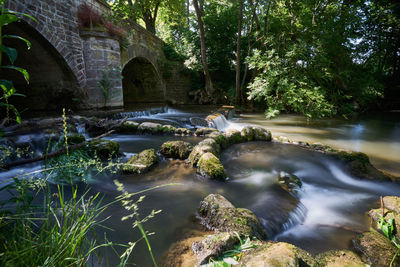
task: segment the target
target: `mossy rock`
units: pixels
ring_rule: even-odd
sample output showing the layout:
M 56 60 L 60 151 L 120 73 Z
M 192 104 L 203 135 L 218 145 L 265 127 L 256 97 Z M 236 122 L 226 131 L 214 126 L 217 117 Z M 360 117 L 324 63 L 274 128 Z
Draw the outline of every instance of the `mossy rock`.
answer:
M 383 197 L 384 206 L 389 210 L 399 213 L 400 213 L 400 197 L 392 196 L 387 196 Z
M 369 231 L 357 236 L 353 241 L 354 248 L 362 254 L 362 258 L 364 262 L 367 262 L 373 266 L 389 266 L 397 250 L 390 240 L 381 234 L 375 231 Z M 398 266 L 400 263 L 400 257 L 397 257 L 394 262 L 393 266 Z
M 138 129 L 139 125 L 139 123 L 132 121 L 126 121 L 119 127 L 118 131 L 124 133 L 136 133 Z
M 254 136 L 254 140 L 257 141 L 270 141 L 272 140 L 272 136 L 271 132 L 261 127 L 253 127 Z
M 163 127 L 162 125 L 158 123 L 148 122 L 142 122 L 138 127 L 138 132 L 142 133 L 155 134 L 160 133 Z
M 163 143 L 160 150 L 160 153 L 167 158 L 171 158 L 182 159 L 182 160 L 187 159 L 189 155 L 192 150 L 192 147 L 190 143 L 182 141 L 170 141 Z
M 176 128 L 175 130 L 175 134 L 178 135 L 191 135 L 191 131 L 189 129 L 185 128 Z
M 251 210 L 240 208 L 236 208 L 225 198 L 221 195 L 217 194 L 211 194 L 201 201 L 198 210 L 198 214 L 202 221 L 202 222 L 208 229 L 220 232 L 236 232 L 243 237 L 249 236 L 250 237 L 255 237 L 261 240 L 266 239 L 267 235 L 256 215 Z
M 110 140 L 100 139 L 101 140 L 96 140 L 90 141 L 88 146 L 90 152 L 97 155 L 102 159 L 107 159 L 109 158 L 117 155 L 119 151 L 119 143 Z
M 68 144 L 71 145 L 79 144 L 85 142 L 86 140 L 85 136 L 81 135 L 69 135 L 68 138 Z
M 219 132 L 213 132 L 207 135 L 207 137 L 215 140 L 217 144 L 219 144 L 222 149 L 225 149 L 228 145 L 227 140 L 225 136 L 225 135 L 218 131 Z
M 255 138 L 255 133 L 254 128 L 250 126 L 248 126 L 244 127 L 241 131 L 241 135 L 244 141 L 253 141 Z
M 290 174 L 282 171 L 279 174 L 279 176 L 278 181 L 281 187 L 286 191 L 290 193 L 298 191 L 301 188 L 302 184 L 301 180 L 295 175 L 294 174 Z
M 192 248 L 194 253 L 197 257 L 197 261 L 198 265 L 207 264 L 211 259 L 216 258 L 220 256 L 226 251 L 233 249 L 235 245 L 239 243 L 239 239 L 234 233 L 230 232 L 224 232 L 206 236 L 203 240 L 196 242 L 192 243 Z
M 243 137 L 242 136 L 240 131 L 234 130 L 228 130 L 225 134 L 226 140 L 227 138 L 227 143 L 230 145 L 240 143 L 244 141 Z
M 317 266 L 316 260 L 307 252 L 291 244 L 283 242 L 259 242 L 256 248 L 244 252 L 242 258 L 240 262 L 240 266 L 253 267 L 284 267 L 313 266 Z
M 204 177 L 211 179 L 220 180 L 224 181 L 226 179 L 226 175 L 225 170 L 223 166 L 217 157 L 213 154 L 209 152 L 207 152 L 201 156 L 197 164 L 197 172 L 201 174 Z
M 188 160 L 192 165 L 193 166 L 197 166 L 198 162 L 202 155 L 208 152 L 212 153 L 216 156 L 218 156 L 220 151 L 220 147 L 217 142 L 213 139 L 209 138 L 207 138 L 194 147 L 192 151 L 189 156 Z
M 162 125 L 162 126 L 158 128 L 158 132 L 160 133 L 167 134 L 174 134 L 176 129 L 174 126 L 170 125 Z
M 343 161 L 348 167 L 351 173 L 352 174 L 360 178 L 364 178 L 373 180 L 386 181 L 391 181 L 390 177 L 386 175 L 374 167 L 370 162 L 369 158 L 366 154 L 361 152 L 347 151 L 326 151 L 328 155 L 330 155 L 337 159 Z
M 139 174 L 144 173 L 151 169 L 158 161 L 158 158 L 156 154 L 154 149 L 148 149 L 143 151 L 138 154 L 131 157 L 127 162 L 122 165 L 122 169 L 123 173 L 129 174 L 133 173 L 137 173 Z
M 196 130 L 194 134 L 196 136 L 204 136 L 209 134 L 213 132 L 218 132 L 218 130 L 214 128 L 200 128 Z
M 333 251 L 328 251 L 320 254 L 316 257 L 320 267 L 345 267 L 343 266 L 350 267 L 365 267 L 366 265 L 367 264 L 363 263 L 359 256 L 355 253 L 349 250 L 331 250 Z

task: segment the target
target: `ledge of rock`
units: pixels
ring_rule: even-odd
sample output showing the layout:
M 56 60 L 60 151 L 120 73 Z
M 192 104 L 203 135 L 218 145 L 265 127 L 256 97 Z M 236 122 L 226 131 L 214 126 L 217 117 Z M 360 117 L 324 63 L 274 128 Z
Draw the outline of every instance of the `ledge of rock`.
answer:
M 187 159 L 192 150 L 192 147 L 190 143 L 182 141 L 169 141 L 164 143 L 163 143 L 160 150 L 160 153 L 167 158 L 171 158 L 180 159 L 182 160 Z
M 202 219 L 202 223 L 209 229 L 219 232 L 236 232 L 241 236 L 246 236 L 255 237 L 261 240 L 266 239 L 267 235 L 256 215 L 251 210 L 240 208 L 236 208 L 224 197 L 218 194 L 211 194 L 201 201 L 198 210 L 198 216 Z
M 158 158 L 156 154 L 154 149 L 148 149 L 143 151 L 138 154 L 131 157 L 127 162 L 122 165 L 122 171 L 127 174 L 132 173 L 138 173 L 138 174 L 146 172 L 150 169 L 158 162 Z
M 322 253 L 317 256 L 317 260 L 319 264 L 319 266 L 324 267 L 340 267 L 344 266 L 349 267 L 364 267 L 367 265 L 366 264 L 362 262 L 359 256 L 353 252 L 349 250 L 332 250 L 334 251 L 329 251 Z
M 369 231 L 371 232 L 366 232 L 356 237 L 353 241 L 354 246 L 358 251 L 362 253 L 363 259 L 365 262 L 369 262 L 373 266 L 389 266 L 397 250 L 390 240 L 381 234 L 375 231 Z M 400 264 L 400 259 L 398 256 L 395 261 L 393 266 L 399 266 L 396 264 Z

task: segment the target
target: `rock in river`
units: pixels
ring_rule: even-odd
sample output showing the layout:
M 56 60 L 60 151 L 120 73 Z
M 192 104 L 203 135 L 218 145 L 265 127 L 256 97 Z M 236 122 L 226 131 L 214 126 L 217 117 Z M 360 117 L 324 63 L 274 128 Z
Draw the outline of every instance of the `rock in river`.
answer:
M 127 162 L 122 165 L 122 171 L 127 174 L 132 173 L 142 173 L 146 172 L 151 168 L 158 162 L 158 158 L 156 154 L 154 149 L 148 149 L 143 151 L 138 154 L 131 157 Z
M 220 180 L 224 181 L 226 177 L 225 169 L 217 157 L 213 154 L 209 152 L 207 152 L 201 156 L 197 164 L 197 172 L 199 173 L 204 177 L 217 180 Z
M 160 153 L 167 158 L 172 158 L 179 159 L 183 160 L 188 158 L 189 155 L 192 150 L 192 147 L 190 143 L 182 141 L 170 141 L 163 143 L 160 150 Z

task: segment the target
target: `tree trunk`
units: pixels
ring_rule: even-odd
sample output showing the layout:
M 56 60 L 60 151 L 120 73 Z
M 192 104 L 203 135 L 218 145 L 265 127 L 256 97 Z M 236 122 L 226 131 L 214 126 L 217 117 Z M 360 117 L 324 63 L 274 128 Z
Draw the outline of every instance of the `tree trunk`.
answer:
M 198 0 L 193 0 L 193 4 L 195 9 L 197 19 L 199 28 L 199 34 L 201 46 L 201 54 L 203 69 L 205 77 L 205 89 L 209 97 L 213 95 L 214 91 L 212 82 L 207 63 L 206 47 L 205 43 L 205 39 L 204 28 L 202 18 L 202 14 L 201 10 L 199 6 Z
M 238 24 L 237 47 L 236 52 L 236 103 L 237 105 L 241 105 L 242 94 L 241 90 L 240 75 L 240 64 L 241 64 L 240 60 L 241 36 L 242 27 L 243 7 L 243 0 L 239 0 Z

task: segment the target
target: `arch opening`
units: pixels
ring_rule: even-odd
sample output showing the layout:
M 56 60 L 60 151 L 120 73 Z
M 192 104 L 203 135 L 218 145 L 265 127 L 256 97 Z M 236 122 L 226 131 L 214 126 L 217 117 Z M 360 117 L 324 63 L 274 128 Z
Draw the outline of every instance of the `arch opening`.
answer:
M 123 78 L 122 85 L 123 83 L 123 92 L 124 104 L 127 105 L 135 103 L 156 103 L 165 101 L 165 96 L 163 86 L 160 78 L 153 64 L 148 60 L 142 57 L 136 57 L 128 62 L 125 66 L 122 72 Z
M 20 110 L 38 111 L 49 110 L 58 110 L 63 107 L 70 108 L 76 108 L 79 104 L 78 102 L 80 89 L 76 77 L 63 58 L 52 44 L 35 29 L 23 21 L 7 25 L 4 30 L 6 34 L 11 34 L 20 36 L 29 40 L 33 46 L 28 50 L 26 44 L 20 40 L 10 39 L 4 39 L 5 45 L 16 48 L 18 52 L 18 57 L 13 65 L 27 69 L 30 76 L 30 81 L 28 85 L 23 78 L 18 72 L 6 70 L 2 76 L 9 80 L 12 80 L 18 93 L 24 94 L 26 97 L 14 97 L 10 98 L 10 102 Z M 4 57 L 4 64 L 8 64 L 8 58 Z

